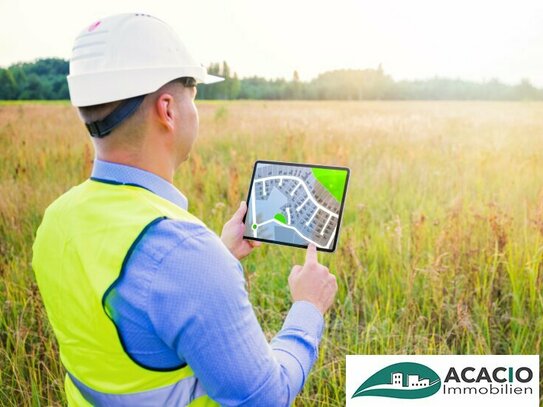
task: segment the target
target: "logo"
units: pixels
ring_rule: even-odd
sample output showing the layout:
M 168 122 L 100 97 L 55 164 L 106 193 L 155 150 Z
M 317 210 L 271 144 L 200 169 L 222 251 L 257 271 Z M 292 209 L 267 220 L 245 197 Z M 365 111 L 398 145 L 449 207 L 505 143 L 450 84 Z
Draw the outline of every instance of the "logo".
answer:
M 345 407 L 512 407 L 539 407 L 539 383 L 540 361 L 539 355 L 357 355 L 346 355 Z
M 441 380 L 435 371 L 424 365 L 416 363 L 406 362 L 393 364 L 382 369 L 375 373 L 360 385 L 351 398 L 357 397 L 372 396 L 389 397 L 403 399 L 414 399 L 425 398 L 433 395 L 438 392 L 441 386 Z
M 95 22 L 88 27 L 88 32 L 92 32 L 93 31 L 101 24 L 101 21 L 97 21 Z

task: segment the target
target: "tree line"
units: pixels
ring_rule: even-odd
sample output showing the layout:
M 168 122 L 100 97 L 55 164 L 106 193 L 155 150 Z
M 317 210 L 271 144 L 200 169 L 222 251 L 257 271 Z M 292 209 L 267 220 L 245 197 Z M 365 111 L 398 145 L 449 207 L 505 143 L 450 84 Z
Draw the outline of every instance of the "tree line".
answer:
M 323 73 L 311 81 L 301 81 L 298 72 L 294 71 L 291 79 L 268 79 L 256 76 L 244 78 L 239 78 L 226 62 L 210 64 L 207 72 L 226 78 L 222 82 L 210 85 L 198 85 L 198 99 L 224 99 L 305 100 L 543 100 L 543 90 L 535 87 L 526 79 L 515 85 L 507 85 L 495 79 L 484 82 L 480 82 L 436 77 L 431 79 L 394 81 L 391 76 L 386 74 L 381 65 L 374 69 L 350 69 L 336 70 Z M 45 58 L 32 62 L 18 63 L 5 68 L 0 68 L 0 100 L 55 100 L 70 99 L 66 78 L 69 70 L 69 61 L 57 58 Z

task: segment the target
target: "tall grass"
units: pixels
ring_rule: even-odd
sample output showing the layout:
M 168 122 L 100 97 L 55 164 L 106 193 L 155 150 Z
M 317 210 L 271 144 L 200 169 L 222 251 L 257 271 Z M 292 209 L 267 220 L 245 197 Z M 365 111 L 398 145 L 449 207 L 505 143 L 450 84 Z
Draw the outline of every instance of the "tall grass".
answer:
M 333 254 L 320 254 L 320 259 L 338 277 L 339 294 L 327 322 L 318 360 L 295 404 L 299 406 L 339 406 L 345 403 L 345 354 L 541 354 L 543 331 L 543 103 L 362 102 L 200 102 L 201 133 L 190 159 L 180 167 L 174 182 L 189 198 L 189 209 L 217 232 L 245 197 L 254 160 L 262 159 L 348 165 L 352 171 L 338 250 Z M 31 244 L 45 207 L 60 194 L 89 176 L 94 153 L 85 131 L 72 108 L 64 104 L 6 104 L 0 106 L 0 342 L 0 406 L 55 405 L 63 404 L 63 369 L 58 360 L 58 352 L 31 270 Z M 243 262 L 252 302 L 266 335 L 270 339 L 280 327 L 290 303 L 286 278 L 293 264 L 303 262 L 304 251 L 266 244 Z

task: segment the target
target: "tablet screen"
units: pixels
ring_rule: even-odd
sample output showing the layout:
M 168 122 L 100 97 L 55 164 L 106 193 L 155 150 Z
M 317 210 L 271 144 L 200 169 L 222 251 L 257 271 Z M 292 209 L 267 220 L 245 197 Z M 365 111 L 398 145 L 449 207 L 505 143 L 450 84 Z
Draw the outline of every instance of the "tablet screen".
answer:
M 349 175 L 349 168 L 294 163 L 263 161 L 256 161 L 254 168 L 247 201 L 248 209 L 244 220 L 245 224 L 244 238 L 305 248 L 310 243 L 314 243 L 319 250 L 332 252 L 336 248 Z

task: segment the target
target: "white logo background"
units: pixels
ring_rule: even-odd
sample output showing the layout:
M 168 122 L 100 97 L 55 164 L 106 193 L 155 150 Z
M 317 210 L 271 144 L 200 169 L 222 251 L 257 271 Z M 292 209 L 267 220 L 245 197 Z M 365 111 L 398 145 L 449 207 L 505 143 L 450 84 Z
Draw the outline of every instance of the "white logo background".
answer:
M 512 355 L 451 355 L 429 356 L 407 355 L 346 355 L 346 407 L 420 407 L 434 406 L 444 407 L 539 407 L 539 355 L 526 356 Z M 441 387 L 437 393 L 426 398 L 416 399 L 397 399 L 385 397 L 367 396 L 351 398 L 360 385 L 376 372 L 390 365 L 404 362 L 419 363 L 428 367 L 438 374 L 441 379 Z M 511 383 L 489 383 L 485 380 L 475 383 L 458 382 L 451 380 L 446 383 L 444 381 L 451 366 L 455 368 L 459 377 L 462 370 L 466 367 L 474 367 L 476 372 L 470 372 L 468 376 L 476 378 L 480 368 L 486 368 L 492 378 L 492 371 L 498 367 L 511 367 L 515 370 L 521 367 L 529 367 L 533 373 L 533 379 L 527 383 L 521 383 L 515 380 Z M 530 386 L 533 390 L 533 394 L 473 394 L 444 394 L 444 388 L 457 387 L 487 388 L 491 385 L 499 388 L 503 385 L 524 388 Z M 507 373 L 501 372 L 500 376 L 508 377 Z

